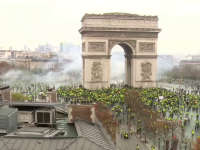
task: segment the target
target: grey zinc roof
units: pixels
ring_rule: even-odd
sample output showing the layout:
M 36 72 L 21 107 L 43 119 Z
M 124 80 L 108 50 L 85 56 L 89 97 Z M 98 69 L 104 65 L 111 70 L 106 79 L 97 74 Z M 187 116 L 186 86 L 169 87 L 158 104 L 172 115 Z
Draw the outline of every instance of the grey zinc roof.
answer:
M 84 137 L 81 138 L 77 138 L 79 139 L 73 142 L 73 143 L 68 146 L 66 150 L 105 150 L 105 149 L 101 147 L 102 146 L 95 144 L 97 143 L 92 142 L 86 138 L 82 138 Z
M 93 142 L 92 142 L 86 138 L 82 137 L 76 139 L 68 138 L 18 138 L 20 137 L 14 138 L 8 138 L 2 137 L 4 138 L 0 138 L 0 150 L 41 150 L 105 150 L 105 149 Z
M 16 108 L 0 108 L 0 116 L 6 116 L 13 112 L 15 109 Z
M 104 136 L 100 130 L 100 128 L 91 123 L 81 120 L 78 119 L 74 121 L 78 134 L 78 138 L 57 137 L 46 138 L 44 137 L 7 137 L 5 136 L 0 138 L 0 150 L 51 150 L 113 150 L 113 149 L 109 144 L 109 143 Z
M 72 142 L 77 140 L 78 139 L 61 138 L 56 139 L 44 138 L 18 138 L 20 137 L 14 138 L 6 138 L 4 137 L 0 139 L 0 150 L 11 150 L 9 149 L 16 150 L 65 150 Z M 69 149 L 67 150 L 71 150 L 73 149 Z
M 80 136 L 84 137 L 95 144 L 101 147 L 102 149 L 107 150 L 113 150 L 113 149 L 109 143 L 109 142 L 105 137 L 98 126 L 97 126 L 92 123 L 87 122 L 79 119 L 76 119 L 74 122 L 74 123 L 76 127 L 79 138 Z

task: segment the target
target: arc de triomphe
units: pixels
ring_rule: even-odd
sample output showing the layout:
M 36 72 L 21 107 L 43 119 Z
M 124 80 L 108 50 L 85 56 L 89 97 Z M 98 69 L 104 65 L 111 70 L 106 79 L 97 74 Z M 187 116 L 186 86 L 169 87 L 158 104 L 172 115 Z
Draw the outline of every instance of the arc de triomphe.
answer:
M 82 44 L 83 76 L 83 87 L 90 89 L 105 87 L 110 87 L 110 62 L 111 52 L 112 48 L 116 45 L 120 45 L 124 49 L 125 53 L 125 84 L 136 87 L 155 87 L 157 78 L 157 45 L 158 33 L 162 30 L 158 28 L 158 16 L 142 16 L 134 14 L 122 13 L 106 13 L 104 14 L 85 14 L 82 18 L 82 27 L 79 31 L 82 36 Z

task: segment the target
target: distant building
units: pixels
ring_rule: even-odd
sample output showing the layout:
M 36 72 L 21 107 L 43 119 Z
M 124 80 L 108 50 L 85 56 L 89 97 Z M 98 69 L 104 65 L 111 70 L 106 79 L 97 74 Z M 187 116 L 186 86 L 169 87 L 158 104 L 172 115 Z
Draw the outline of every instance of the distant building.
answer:
M 11 51 L 9 50 L 0 50 L 0 61 L 6 61 L 10 59 L 11 57 Z
M 23 53 L 25 51 L 13 50 L 0 50 L 0 61 L 10 61 L 10 60 L 15 58 L 17 54 Z
M 12 51 L 11 52 L 11 59 L 14 59 L 16 56 L 16 54 L 21 53 L 23 52 L 21 51 L 14 50 Z
M 38 48 L 35 48 L 35 52 L 38 52 Z
M 78 54 L 76 53 L 81 53 L 81 49 L 80 45 L 75 45 L 71 43 L 60 43 L 60 45 L 59 52 L 62 53 L 72 54 L 74 53 Z
M 63 52 L 63 43 L 60 43 L 60 47 L 59 52 Z
M 30 70 L 38 69 L 47 70 L 51 70 L 49 69 L 57 71 L 58 69 L 58 60 L 54 60 L 48 59 L 50 60 L 40 59 L 31 59 L 30 62 Z
M 52 51 L 57 53 L 58 51 L 58 47 L 52 47 Z
M 38 50 L 38 52 L 45 52 L 45 45 L 39 45 Z
M 43 45 L 39 45 L 38 50 L 38 52 L 53 52 L 53 48 L 51 44 L 47 43 Z
M 31 70 L 37 69 L 48 70 L 53 70 L 57 71 L 58 69 L 58 58 L 57 54 L 53 53 L 39 53 L 27 52 L 23 52 L 21 53 L 16 53 L 14 58 L 13 61 L 16 67 L 24 67 Z
M 24 45 L 24 50 L 27 51 L 27 45 Z
M 16 58 L 14 61 L 15 66 L 18 67 L 23 67 L 29 69 L 30 69 L 31 59 L 28 58 L 30 57 L 25 57 L 27 58 Z
M 200 55 L 196 55 L 194 56 L 190 56 L 186 58 L 188 59 L 182 60 L 181 60 L 179 64 L 181 68 L 182 69 L 187 66 L 191 67 L 191 69 L 196 70 L 200 70 Z

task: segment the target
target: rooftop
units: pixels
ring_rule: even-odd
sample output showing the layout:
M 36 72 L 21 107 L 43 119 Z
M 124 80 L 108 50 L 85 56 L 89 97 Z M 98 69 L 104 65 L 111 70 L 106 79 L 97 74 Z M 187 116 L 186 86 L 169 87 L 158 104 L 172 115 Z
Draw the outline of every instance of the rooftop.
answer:
M 38 127 L 23 127 L 25 128 L 18 129 L 17 132 L 43 132 L 49 129 L 50 128 Z
M 7 116 L 12 113 L 12 112 L 16 110 L 17 109 L 11 108 L 0 108 L 0 116 Z
M 97 145 L 101 146 L 103 149 L 108 150 L 113 150 L 113 149 L 110 144 L 108 140 L 105 137 L 101 131 L 99 127 L 92 123 L 89 123 L 89 122 L 78 119 L 77 118 L 74 122 L 75 126 L 76 126 L 77 132 L 79 137 L 84 137 L 93 142 Z
M 45 107 L 52 107 L 59 106 L 63 106 L 63 104 L 61 103 L 42 103 L 28 102 L 14 102 L 6 101 L 2 101 L 1 100 L 0 105 L 5 105 L 20 106 L 30 106 Z
M 105 149 L 98 145 L 97 145 L 86 138 L 44 138 L 43 137 L 39 138 L 21 138 L 17 137 L 17 138 L 12 137 L 12 138 L 7 137 L 4 137 L 0 138 L 0 150 L 42 150 L 105 150 Z
M 87 13 L 83 16 L 81 21 L 83 21 L 87 18 L 90 19 L 88 18 L 93 19 L 116 19 L 114 18 L 121 19 L 128 19 L 132 20 L 137 19 L 154 20 L 158 20 L 158 17 L 156 16 L 150 16 L 134 14 L 119 12 L 111 12 L 111 13 L 95 14 L 87 14 Z
M 23 128 L 22 128 L 10 133 L 10 134 L 5 135 L 5 137 L 11 137 L 9 138 L 16 137 L 22 137 L 20 138 L 25 137 L 33 138 L 40 137 L 53 137 L 59 134 L 60 132 L 61 131 L 53 128 L 49 128 L 35 127 L 25 127 Z
M 18 150 L 69 150 L 113 150 L 109 144 L 109 143 L 101 132 L 98 126 L 95 126 L 95 124 L 83 121 L 84 120 L 76 120 L 76 126 L 79 127 L 79 132 L 81 132 L 81 135 L 79 134 L 78 138 L 58 137 L 47 137 L 49 138 L 43 137 L 28 137 L 16 136 L 18 137 L 10 136 L 3 136 L 0 140 L 0 150 L 11 150 L 9 149 Z M 33 127 L 33 130 L 41 132 L 41 131 L 45 130 L 45 128 L 41 128 L 35 129 Z M 23 131 L 29 130 L 28 128 L 20 129 L 22 131 L 25 130 Z
M 120 12 L 111 12 L 109 13 L 103 13 L 103 15 L 133 15 L 138 16 L 140 15 L 128 13 Z

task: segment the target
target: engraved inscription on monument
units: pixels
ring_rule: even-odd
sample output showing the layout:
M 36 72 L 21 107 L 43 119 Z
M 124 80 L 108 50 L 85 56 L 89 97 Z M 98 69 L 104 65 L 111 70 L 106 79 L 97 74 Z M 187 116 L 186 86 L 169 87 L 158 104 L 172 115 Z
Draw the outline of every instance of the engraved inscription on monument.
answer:
M 85 52 L 85 42 L 83 42 L 82 45 L 82 51 Z
M 142 52 L 155 52 L 155 43 L 144 42 L 140 42 L 139 45 L 139 51 Z
M 124 38 L 158 38 L 158 33 L 145 33 L 139 32 L 135 33 L 129 32 L 108 32 L 100 31 L 102 32 L 98 31 L 100 32 L 89 31 L 91 32 L 86 32 L 82 34 L 83 39 L 85 37 L 109 37 Z
M 149 62 L 147 61 L 141 64 L 141 72 L 142 80 L 150 80 L 150 76 L 152 75 L 152 64 Z
M 106 43 L 104 42 L 89 42 L 89 50 L 87 51 L 92 52 L 105 52 L 106 50 Z
M 84 26 L 86 24 L 87 26 L 92 25 L 99 24 L 97 25 L 101 24 L 102 26 L 111 25 L 116 26 L 116 25 L 120 26 L 118 25 L 122 26 L 126 25 L 127 26 L 134 26 L 132 25 L 136 26 L 149 27 L 158 27 L 158 21 L 142 20 L 130 20 L 122 19 L 124 20 L 108 19 L 87 19 L 83 22 Z
M 91 73 L 92 75 L 92 79 L 90 80 L 95 81 L 102 81 L 102 74 L 103 76 L 102 71 L 102 64 L 99 62 L 93 62 L 92 67 Z

